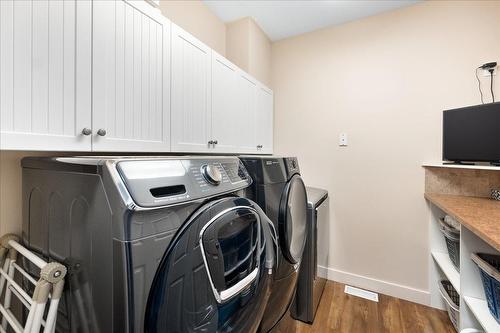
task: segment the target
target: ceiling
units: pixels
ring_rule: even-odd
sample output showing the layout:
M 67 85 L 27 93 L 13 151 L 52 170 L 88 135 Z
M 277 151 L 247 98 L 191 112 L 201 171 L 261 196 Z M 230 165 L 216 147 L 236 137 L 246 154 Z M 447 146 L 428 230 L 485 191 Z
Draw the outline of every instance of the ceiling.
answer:
M 308 0 L 290 1 L 256 0 L 252 1 L 224 0 L 204 0 L 205 4 L 225 23 L 249 16 L 254 18 L 271 40 L 275 41 L 330 26 L 337 25 L 354 20 L 417 3 L 420 0 Z

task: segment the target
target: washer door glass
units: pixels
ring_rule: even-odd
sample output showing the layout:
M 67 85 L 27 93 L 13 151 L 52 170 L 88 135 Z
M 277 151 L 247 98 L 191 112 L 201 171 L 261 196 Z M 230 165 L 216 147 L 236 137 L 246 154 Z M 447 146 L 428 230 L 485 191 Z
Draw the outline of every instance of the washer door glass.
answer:
M 207 268 L 208 276 L 216 300 L 220 303 L 225 302 L 249 286 L 255 279 L 259 270 L 259 261 L 261 242 L 259 236 L 261 232 L 260 218 L 255 210 L 243 207 L 234 207 L 221 212 L 209 221 L 202 229 L 200 236 L 200 243 L 203 259 Z
M 280 242 L 285 258 L 294 264 L 300 262 L 306 241 L 307 232 L 306 228 L 307 218 L 307 198 L 306 189 L 304 183 L 299 175 L 294 175 L 289 181 L 286 186 L 281 199 L 279 219 Z
M 242 198 L 224 198 L 205 205 L 178 231 L 162 259 L 152 285 L 147 304 L 145 326 L 145 332 L 256 332 L 268 298 L 271 277 L 265 267 L 266 255 L 265 228 L 263 228 L 264 218 L 262 211 L 250 200 Z

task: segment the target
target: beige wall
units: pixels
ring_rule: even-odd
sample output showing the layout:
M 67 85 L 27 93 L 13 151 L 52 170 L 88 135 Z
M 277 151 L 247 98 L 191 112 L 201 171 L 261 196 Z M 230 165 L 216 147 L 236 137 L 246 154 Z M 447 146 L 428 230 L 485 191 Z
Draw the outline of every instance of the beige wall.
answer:
M 330 237 L 330 274 L 335 277 L 361 275 L 360 281 L 381 280 L 381 285 L 413 288 L 424 295 L 428 289 L 428 213 L 424 197 L 424 171 L 420 166 L 423 161 L 440 161 L 441 143 L 441 118 L 443 109 L 478 104 L 479 98 L 474 69 L 486 61 L 500 61 L 500 2 L 427 1 L 418 5 L 273 43 L 272 51 L 272 83 L 275 99 L 275 154 L 298 155 L 303 175 L 308 185 L 327 188 L 331 196 L 332 231 Z M 348 134 L 348 147 L 338 147 L 338 135 L 343 132 Z M 500 84 L 497 84 L 496 93 L 500 97 Z
M 19 165 L 15 160 L 14 153 L 2 151 L 0 149 L 0 235 L 2 235 L 9 232 L 20 233 L 21 227 L 21 182 L 20 169 Z
M 267 36 L 253 19 L 249 17 L 225 24 L 200 0 L 179 1 L 175 0 L 160 0 L 160 8 L 163 14 L 176 24 L 192 34 L 220 54 L 227 57 L 231 61 L 266 85 L 270 86 L 271 82 L 270 72 L 271 68 L 271 42 Z
M 256 22 L 251 17 L 247 17 L 227 24 L 226 37 L 226 57 L 231 61 L 263 83 L 269 86 L 271 85 L 271 43 L 269 39 Z
M 179 1 L 175 0 L 160 0 L 160 8 L 163 14 L 176 24 L 192 34 L 220 54 L 225 56 L 226 50 L 226 28 L 224 23 L 200 0 Z
M 249 58 L 249 73 L 263 83 L 271 87 L 271 63 L 272 53 L 271 42 L 268 37 L 254 20 L 250 19 L 249 25 L 250 29 L 249 48 L 250 53 Z
M 250 39 L 249 26 L 250 18 L 243 18 L 226 24 L 226 57 L 232 62 L 245 71 L 249 70 L 249 53 Z

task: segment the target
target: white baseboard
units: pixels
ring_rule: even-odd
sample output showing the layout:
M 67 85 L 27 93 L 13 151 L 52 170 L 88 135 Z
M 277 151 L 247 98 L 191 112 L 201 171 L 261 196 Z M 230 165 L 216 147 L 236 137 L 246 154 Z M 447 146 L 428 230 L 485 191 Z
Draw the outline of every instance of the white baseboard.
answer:
M 318 274 L 323 277 L 325 277 L 330 280 L 350 285 L 383 294 L 421 304 L 428 306 L 430 306 L 430 291 L 421 290 L 410 287 L 371 278 L 331 268 L 320 266 L 318 266 Z

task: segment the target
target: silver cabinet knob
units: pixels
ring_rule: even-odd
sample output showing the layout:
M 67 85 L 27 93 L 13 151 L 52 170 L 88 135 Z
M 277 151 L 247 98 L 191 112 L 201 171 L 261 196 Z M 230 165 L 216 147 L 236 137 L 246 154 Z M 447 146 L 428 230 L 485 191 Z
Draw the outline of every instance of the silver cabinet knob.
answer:
M 215 140 L 213 142 L 214 145 L 218 144 L 218 142 L 219 141 Z
M 92 132 L 93 131 L 89 128 L 84 128 L 81 133 L 86 136 L 90 135 Z
M 105 136 L 107 132 L 106 131 L 105 129 L 99 129 L 97 132 L 98 135 L 101 136 Z
M 211 140 L 209 141 L 208 142 L 209 146 L 210 145 L 214 144 L 214 142 L 215 141 Z
M 263 145 L 257 145 L 258 150 L 259 149 L 263 148 Z

